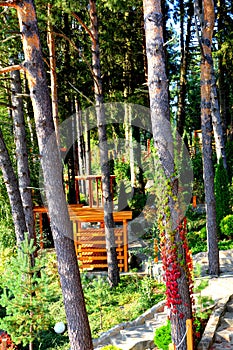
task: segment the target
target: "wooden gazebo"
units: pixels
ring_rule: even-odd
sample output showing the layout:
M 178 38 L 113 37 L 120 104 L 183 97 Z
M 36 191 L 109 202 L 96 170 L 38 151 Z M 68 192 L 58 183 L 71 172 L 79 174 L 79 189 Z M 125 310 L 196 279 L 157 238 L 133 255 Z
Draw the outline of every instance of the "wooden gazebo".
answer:
M 105 242 L 104 217 L 104 213 L 102 208 L 81 207 L 76 205 L 68 205 L 71 222 L 72 220 L 74 243 L 77 256 L 81 269 L 93 269 L 95 268 L 102 269 L 107 267 L 107 256 Z M 128 236 L 127 229 L 128 221 L 132 219 L 132 211 L 122 211 L 120 212 L 113 212 L 113 216 L 116 227 L 114 228 L 115 238 L 115 244 L 117 252 L 118 266 L 121 272 L 122 271 L 128 272 Z M 47 214 L 47 208 L 43 207 L 34 207 L 34 215 L 35 227 L 38 228 L 40 235 L 40 245 L 43 249 L 43 214 Z

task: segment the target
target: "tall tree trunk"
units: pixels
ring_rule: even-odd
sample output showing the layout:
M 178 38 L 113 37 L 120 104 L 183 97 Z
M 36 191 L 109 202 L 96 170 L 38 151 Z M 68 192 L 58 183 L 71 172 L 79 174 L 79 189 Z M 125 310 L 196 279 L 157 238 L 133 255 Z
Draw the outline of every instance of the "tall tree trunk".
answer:
M 202 134 L 203 156 L 203 172 L 205 192 L 206 211 L 207 221 L 207 240 L 208 248 L 209 270 L 210 275 L 219 275 L 219 259 L 218 244 L 216 218 L 216 205 L 214 191 L 214 174 L 212 156 L 212 127 L 211 112 L 212 66 L 213 64 L 211 50 L 212 38 L 214 26 L 214 5 L 213 0 L 203 0 L 202 6 L 203 14 L 202 34 L 201 41 L 201 51 L 202 55 L 201 60 L 201 122 Z
M 77 136 L 78 152 L 79 170 L 79 175 L 83 176 L 85 171 L 85 165 L 84 156 L 85 152 L 84 141 L 84 137 L 83 132 L 84 134 L 83 128 L 82 117 L 82 113 L 79 103 L 76 98 L 75 102 L 76 120 Z
M 131 187 L 133 188 L 134 187 L 136 183 L 135 168 L 134 153 L 133 136 L 133 128 L 132 123 L 131 108 L 130 104 L 127 104 L 127 101 L 131 92 L 131 62 L 130 57 L 131 53 L 130 40 L 126 38 L 126 42 L 127 50 L 125 54 L 123 65 L 123 75 L 124 95 L 124 99 L 126 103 L 124 107 L 124 118 L 125 138 L 126 142 L 125 143 L 125 150 L 127 154 L 129 151 L 129 155 L 130 173 L 131 183 Z M 128 19 L 127 16 L 129 15 L 128 11 L 126 14 L 125 12 L 125 21 L 129 20 Z
M 93 350 L 91 334 L 87 316 L 77 260 L 75 250 L 71 225 L 62 182 L 62 166 L 54 129 L 50 98 L 46 78 L 41 49 L 34 3 L 32 0 L 23 0 L 19 2 L 3 2 L 7 6 L 14 7 L 17 11 L 22 39 L 25 60 L 21 66 L 26 70 L 34 113 L 43 174 L 45 192 L 48 205 L 48 210 L 51 222 L 51 227 L 57 255 L 58 267 L 68 326 L 68 330 L 71 350 Z
M 64 69 L 63 71 L 65 84 L 64 97 L 64 106 L 66 115 L 70 116 L 75 113 L 75 104 L 73 94 L 70 89 L 69 83 L 70 79 L 73 83 L 72 79 L 73 77 L 71 73 L 72 67 L 71 63 L 71 59 L 70 42 L 66 39 L 64 46 Z M 76 198 L 75 181 L 75 147 L 76 133 L 74 137 L 74 134 L 76 131 L 76 126 L 72 130 L 73 143 L 67 155 L 68 174 L 69 196 L 69 204 L 77 204 Z M 71 24 L 69 18 L 69 13 L 64 12 L 63 16 L 64 20 L 64 31 L 66 36 L 69 37 L 71 36 Z M 72 119 L 72 123 L 76 123 L 73 117 Z
M 22 90 L 19 70 L 10 72 L 11 82 L 11 89 L 12 111 L 13 125 L 14 131 L 14 135 L 16 150 L 17 169 L 18 175 L 18 183 L 23 206 L 24 214 L 29 238 L 34 239 L 34 224 L 33 209 L 32 192 L 30 186 L 30 180 L 28 158 L 25 124 L 24 119 L 23 103 L 22 98 Z
M 24 102 L 25 120 L 27 127 L 29 131 L 30 137 L 30 146 L 33 150 L 37 148 L 37 144 L 35 131 L 32 120 L 33 120 L 32 115 L 33 115 L 32 106 L 30 98 L 29 92 L 26 75 L 26 73 L 24 70 L 23 75 L 23 81 L 21 81 L 21 85 L 23 88 L 23 95 L 26 97 L 23 102 Z
M 224 139 L 227 140 L 227 128 L 230 123 L 228 116 L 229 104 L 230 99 L 226 81 L 227 73 L 227 68 L 224 63 L 224 59 L 223 54 L 220 53 L 218 56 L 218 79 L 219 101 L 221 118 L 223 126 Z M 226 8 L 226 4 L 225 0 L 217 0 L 217 14 L 218 36 L 218 50 L 221 51 L 224 40 L 225 22 L 224 18 L 226 14 L 225 15 Z
M 224 136 L 221 118 L 217 92 L 213 61 L 212 54 L 212 40 L 214 28 L 215 20 L 214 4 L 213 0 L 211 1 L 202 0 L 202 10 L 200 10 L 199 4 L 197 0 L 195 0 L 196 15 L 197 13 L 198 15 L 201 26 L 201 37 L 200 44 L 201 48 L 202 60 L 206 60 L 210 68 L 209 78 L 211 79 L 211 84 L 207 87 L 210 88 L 210 110 L 212 119 L 212 123 L 214 134 L 216 152 L 218 163 L 221 157 L 223 160 L 224 167 L 226 170 L 227 166 L 225 147 Z
M 96 6 L 95 0 L 89 0 L 91 25 L 92 43 L 92 60 L 94 79 L 94 87 L 98 133 L 99 139 L 100 157 L 102 181 L 102 185 L 104 206 L 104 216 L 105 230 L 106 244 L 109 282 L 111 287 L 117 286 L 119 282 L 119 274 L 115 242 L 113 213 L 113 207 L 110 183 L 110 171 L 108 157 L 107 137 L 105 121 L 105 113 L 103 101 L 102 81 L 100 67 L 100 53 L 98 35 L 98 26 Z
M 16 239 L 18 247 L 24 239 L 24 235 L 27 230 L 25 219 L 24 212 L 17 179 L 13 169 L 9 155 L 4 141 L 3 136 L 1 129 L 0 130 L 0 168 L 2 172 L 8 195 L 10 202 L 12 215 L 15 229 Z
M 84 122 L 85 146 L 85 170 L 87 175 L 91 175 L 91 145 L 90 138 L 91 140 L 90 131 L 90 127 L 88 117 L 86 113 L 84 113 Z M 86 191 L 86 193 L 89 193 L 89 182 L 85 181 Z
M 48 18 L 48 30 L 47 39 L 49 51 L 50 65 L 50 72 L 51 92 L 52 112 L 55 130 L 58 145 L 60 145 L 59 125 L 58 108 L 57 84 L 56 63 L 56 58 L 55 43 L 53 31 L 53 27 L 51 22 L 52 10 L 52 4 L 48 2 L 48 12 L 47 10 Z
M 214 69 L 213 62 L 212 60 L 211 71 L 211 108 L 212 124 L 214 133 L 215 145 L 216 152 L 218 164 L 220 160 L 222 157 L 224 168 L 227 169 L 227 163 L 225 147 L 225 142 L 224 137 L 223 126 L 220 113 L 219 101 L 218 96 L 216 84 L 215 74 Z
M 139 189 L 142 194 L 145 194 L 145 185 L 143 175 L 142 159 L 141 159 L 143 152 L 142 154 L 141 145 L 141 136 L 140 129 L 138 126 L 134 126 L 133 129 L 133 134 L 136 142 L 135 151 L 135 157 L 137 168 L 137 180 Z M 138 121 L 138 125 L 140 125 L 139 119 Z
M 181 59 L 180 74 L 179 91 L 178 98 L 177 121 L 177 129 L 178 133 L 182 136 L 184 131 L 185 117 L 185 104 L 186 94 L 187 74 L 188 60 L 190 40 L 191 36 L 191 26 L 193 14 L 193 2 L 189 0 L 188 7 L 189 5 L 188 12 L 187 26 L 186 35 L 186 40 L 184 40 L 184 17 L 185 13 L 184 4 L 183 0 L 180 3 L 180 11 L 181 23 L 180 25 L 181 29 L 180 33 L 181 49 Z
M 133 131 L 132 122 L 131 117 L 132 119 L 131 112 L 131 105 L 126 103 L 124 106 L 124 119 L 125 139 L 125 151 L 130 154 L 129 155 L 130 171 L 131 186 L 132 188 L 134 187 L 136 182 L 135 169 L 134 155 L 133 138 Z
M 160 0 L 144 0 L 143 3 L 147 53 L 148 67 L 148 80 L 153 137 L 158 154 L 165 176 L 165 182 L 170 184 L 169 188 L 165 184 L 166 200 L 169 200 L 169 204 L 171 219 L 167 214 L 164 207 L 160 208 L 161 214 L 163 217 L 163 227 L 165 234 L 166 248 L 164 252 L 165 256 L 164 258 L 165 262 L 164 267 L 171 275 L 174 267 L 173 259 L 171 251 L 177 256 L 176 265 L 177 272 L 176 285 L 176 289 L 181 302 L 177 305 L 170 305 L 170 315 L 172 330 L 172 340 L 175 345 L 181 344 L 178 349 L 186 350 L 186 342 L 181 342 L 186 331 L 186 319 L 192 318 L 192 313 L 189 284 L 186 272 L 186 256 L 179 231 L 176 227 L 179 216 L 174 203 L 169 193 L 172 189 L 172 195 L 177 196 L 177 184 L 174 175 L 174 163 L 173 142 L 171 128 L 169 121 L 170 117 L 169 109 L 168 86 L 165 63 L 165 58 L 163 48 L 163 19 Z M 171 281 L 167 279 L 166 282 L 167 290 L 167 294 L 172 295 Z M 185 263 L 181 262 L 178 256 L 184 257 Z M 174 245 L 176 248 L 174 252 Z
M 79 102 L 78 102 L 77 98 L 75 98 L 75 102 L 76 120 L 77 137 L 77 141 L 78 165 L 78 171 L 80 176 L 83 176 L 85 173 L 85 148 L 84 133 L 82 119 L 82 113 Z M 80 186 L 82 191 L 86 196 L 87 190 L 85 184 L 88 182 L 82 180 Z

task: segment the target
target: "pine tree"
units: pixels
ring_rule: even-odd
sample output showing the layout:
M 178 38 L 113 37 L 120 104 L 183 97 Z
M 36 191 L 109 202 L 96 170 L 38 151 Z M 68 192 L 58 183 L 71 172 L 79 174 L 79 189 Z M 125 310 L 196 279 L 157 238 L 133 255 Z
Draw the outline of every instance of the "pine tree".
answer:
M 6 261 L 5 265 L 4 272 L 1 276 L 0 283 L 3 292 L 0 298 L 0 305 L 5 308 L 6 314 L 0 321 L 0 328 L 5 330 L 11 337 L 15 344 L 21 344 L 24 346 L 30 344 L 30 349 L 32 349 L 32 344 L 35 339 L 38 339 L 40 331 L 48 329 L 50 322 L 50 315 L 48 311 L 52 296 L 51 288 L 49 289 L 52 277 L 47 276 L 45 272 L 45 262 L 43 257 L 36 257 L 34 267 L 32 263 L 31 257 L 36 248 L 32 239 L 29 241 L 26 234 L 25 239 L 21 244 L 18 254 L 10 258 L 10 261 Z

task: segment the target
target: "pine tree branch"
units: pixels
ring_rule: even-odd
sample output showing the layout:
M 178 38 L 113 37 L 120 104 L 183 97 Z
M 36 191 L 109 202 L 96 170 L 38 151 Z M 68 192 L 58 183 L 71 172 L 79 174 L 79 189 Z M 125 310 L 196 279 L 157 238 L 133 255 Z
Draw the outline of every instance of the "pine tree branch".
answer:
M 0 68 L 0 74 L 4 74 L 5 73 L 14 71 L 23 69 L 24 68 L 20 65 L 11 65 L 13 66 L 9 66 L 4 68 Z
M 70 86 L 82 96 L 87 100 L 90 104 L 95 105 L 90 99 L 79 90 L 75 87 L 72 83 L 68 82 Z
M 21 36 L 21 34 L 19 33 L 14 35 L 13 35 L 2 40 L 2 44 L 3 43 L 9 40 L 14 39 Z
M 75 12 L 71 12 L 71 14 L 76 20 L 77 18 L 77 20 L 89 35 L 91 38 L 93 42 L 97 42 L 96 41 L 93 35 L 90 30 L 86 25 L 81 19 Z
M 95 77 L 94 73 L 91 66 L 88 62 L 86 58 L 84 56 L 81 51 L 75 44 L 72 40 L 63 33 L 60 33 L 54 32 L 54 35 L 59 36 L 63 38 L 68 41 L 73 48 L 79 53 L 80 57 L 82 57 L 83 61 L 85 62 L 89 69 L 93 77 Z

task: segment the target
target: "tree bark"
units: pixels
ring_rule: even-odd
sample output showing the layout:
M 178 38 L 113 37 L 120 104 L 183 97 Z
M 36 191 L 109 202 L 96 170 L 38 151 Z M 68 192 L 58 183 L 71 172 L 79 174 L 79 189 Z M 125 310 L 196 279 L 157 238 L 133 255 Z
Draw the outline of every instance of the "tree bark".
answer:
M 89 0 L 90 10 L 91 27 L 92 39 L 92 60 L 94 79 L 94 88 L 96 107 L 96 112 L 98 131 L 100 153 L 100 157 L 102 181 L 102 186 L 104 206 L 104 220 L 105 226 L 106 248 L 107 252 L 108 274 L 109 283 L 111 287 L 117 286 L 119 282 L 119 274 L 115 241 L 113 213 L 113 207 L 110 183 L 110 171 L 108 157 L 107 137 L 105 121 L 105 114 L 103 100 L 102 81 L 100 67 L 100 53 L 98 35 L 98 25 L 96 8 L 96 4 L 95 0 Z
M 185 105 L 186 93 L 187 77 L 188 59 L 189 51 L 189 47 L 191 35 L 191 26 L 193 11 L 193 5 L 192 1 L 189 1 L 188 15 L 187 24 L 186 36 L 186 40 L 184 40 L 184 17 L 185 13 L 184 4 L 183 0 L 180 3 L 180 11 L 181 23 L 180 25 L 181 29 L 180 33 L 181 43 L 181 59 L 180 74 L 179 91 L 178 98 L 177 121 L 177 129 L 178 133 L 182 136 L 184 131 L 185 117 Z
M 186 319 L 192 318 L 192 312 L 189 285 L 186 273 L 186 256 L 177 225 L 179 217 L 175 207 L 176 203 L 172 200 L 170 190 L 173 196 L 177 196 L 177 187 L 176 180 L 174 176 L 174 161 L 173 142 L 171 128 L 169 121 L 170 117 L 169 109 L 168 82 L 166 74 L 165 57 L 163 47 L 163 19 L 160 0 L 144 0 L 143 3 L 146 40 L 146 46 L 148 66 L 148 80 L 153 136 L 158 155 L 165 177 L 164 182 L 170 183 L 169 187 L 164 184 L 166 195 L 165 200 L 169 202 L 169 209 L 171 217 L 164 211 L 166 204 L 165 202 L 163 207 L 159 208 L 161 216 L 163 217 L 163 224 L 165 237 L 162 239 L 166 241 L 164 264 L 164 268 L 172 274 L 173 266 L 171 252 L 176 247 L 174 254 L 183 257 L 185 262 L 183 264 L 177 257 L 177 262 L 176 266 L 178 275 L 175 282 L 177 290 L 181 303 L 175 306 L 170 304 L 170 315 L 172 331 L 172 338 L 173 342 L 176 346 L 181 343 L 179 349 L 186 350 L 186 342 L 181 342 L 186 331 Z M 167 294 L 172 295 L 172 291 L 170 285 L 171 281 L 166 280 Z
M 217 158 L 218 164 L 220 160 L 222 157 L 224 168 L 227 169 L 227 161 L 226 157 L 225 144 L 223 128 L 223 124 L 221 119 L 219 103 L 218 95 L 217 91 L 215 74 L 214 69 L 213 63 L 212 61 L 211 72 L 211 110 L 212 122 L 214 134 L 215 144 Z
M 57 88 L 57 84 L 56 63 L 56 58 L 55 41 L 53 31 L 53 27 L 51 22 L 52 10 L 52 4 L 48 3 L 48 12 L 47 10 L 48 18 L 48 31 L 47 38 L 49 51 L 50 65 L 50 74 L 51 90 L 52 112 L 55 130 L 58 145 L 60 145 L 59 123 L 58 110 L 58 103 Z
M 126 154 L 129 153 L 130 173 L 130 177 L 132 190 L 136 185 L 135 167 L 134 154 L 134 150 L 133 133 L 133 129 L 132 122 L 131 117 L 132 119 L 131 112 L 131 105 L 126 103 L 124 106 L 124 119 L 125 139 L 125 150 Z
M 34 239 L 34 224 L 33 209 L 32 192 L 30 186 L 30 180 L 28 158 L 26 135 L 23 106 L 23 101 L 21 96 L 22 90 L 20 78 L 20 74 L 19 70 L 17 71 L 13 71 L 10 73 L 11 81 L 11 89 L 12 111 L 13 125 L 14 131 L 14 135 L 16 150 L 17 169 L 18 175 L 18 182 L 24 213 L 27 229 L 28 234 L 30 239 Z
M 16 8 L 22 37 L 23 47 L 25 60 L 22 65 L 26 71 L 34 113 L 35 123 L 41 159 L 41 163 L 44 181 L 44 187 L 51 223 L 51 227 L 57 255 L 58 267 L 66 315 L 67 319 L 70 344 L 72 350 L 93 350 L 91 334 L 87 316 L 77 260 L 74 246 L 72 230 L 67 206 L 63 189 L 62 176 L 62 166 L 54 129 L 50 98 L 46 78 L 38 30 L 37 21 L 34 3 L 32 0 L 23 0 L 18 2 L 14 1 L 5 4 Z
M 82 112 L 78 101 L 76 98 L 75 103 L 76 120 L 77 136 L 78 153 L 79 165 L 79 175 L 82 176 L 84 175 L 85 171 L 85 162 L 84 157 L 85 153 L 84 140 L 84 135 L 82 119 Z
M 214 24 L 214 5 L 213 0 L 203 0 L 203 19 L 201 43 L 202 43 L 201 50 L 202 54 L 201 61 L 201 120 L 202 136 L 203 158 L 203 171 L 205 194 L 207 225 L 207 241 L 208 249 L 209 271 L 209 275 L 219 275 L 219 259 L 218 244 L 216 218 L 216 205 L 214 191 L 214 173 L 212 157 L 212 126 L 211 113 L 212 67 L 213 63 L 212 59 L 211 48 L 212 39 Z
M 1 129 L 0 130 L 0 168 L 2 171 L 3 177 L 6 187 L 8 195 L 10 201 L 11 209 L 15 230 L 17 246 L 24 240 L 24 235 L 27 230 L 25 219 L 24 212 L 17 179 L 15 175 L 7 149 L 4 141 L 3 136 Z
M 220 52 L 218 56 L 218 81 L 219 99 L 220 113 L 223 126 L 224 139 L 226 142 L 227 136 L 227 129 L 230 124 L 231 120 L 229 113 L 230 108 L 229 105 L 230 98 L 229 94 L 229 90 L 227 86 L 227 82 L 228 68 L 226 63 L 225 58 L 223 53 L 221 53 L 222 48 L 225 38 L 225 33 L 226 25 L 225 21 L 227 9 L 226 11 L 226 0 L 217 0 L 217 14 L 218 36 L 218 49 Z
M 214 28 L 215 21 L 215 17 L 214 2 L 210 0 L 210 1 L 203 0 L 202 3 L 202 11 L 201 11 L 197 0 L 195 0 L 195 5 L 196 9 L 198 9 L 200 25 L 201 25 L 201 37 L 200 44 L 201 48 L 202 60 L 206 60 L 210 70 L 209 77 L 211 81 L 211 84 L 209 84 L 210 89 L 210 107 L 215 143 L 216 152 L 218 163 L 221 157 L 223 160 L 224 167 L 226 170 L 227 166 L 225 147 L 223 128 L 221 118 L 218 98 L 214 68 L 212 54 L 212 40 Z
M 77 144 L 77 148 L 78 160 L 77 158 L 78 166 L 78 174 L 82 177 L 85 173 L 85 145 L 84 134 L 82 118 L 82 113 L 79 102 L 78 101 L 76 97 L 75 99 L 75 108 L 76 116 Z M 87 181 L 80 180 L 80 186 L 82 193 L 87 194 L 87 190 L 86 185 Z M 86 173 L 89 174 L 91 173 Z

